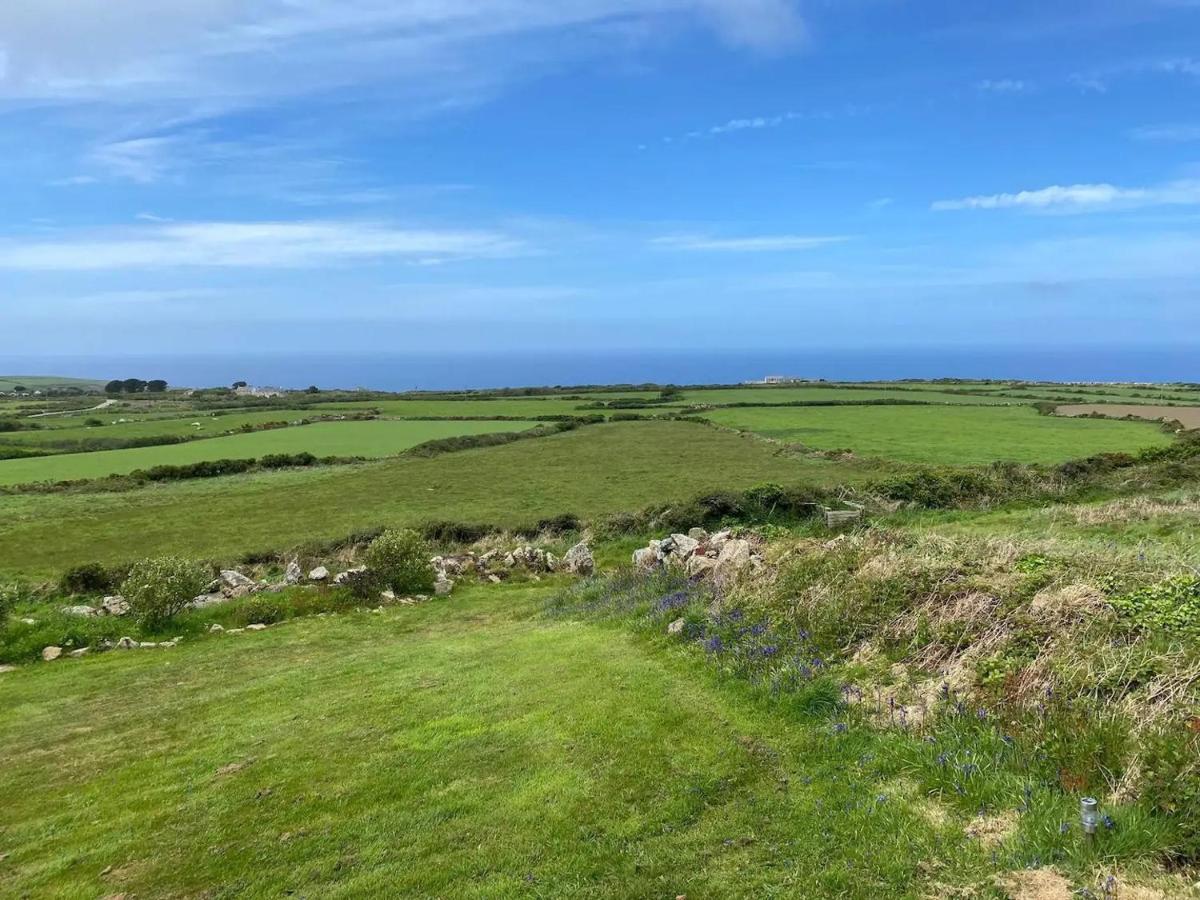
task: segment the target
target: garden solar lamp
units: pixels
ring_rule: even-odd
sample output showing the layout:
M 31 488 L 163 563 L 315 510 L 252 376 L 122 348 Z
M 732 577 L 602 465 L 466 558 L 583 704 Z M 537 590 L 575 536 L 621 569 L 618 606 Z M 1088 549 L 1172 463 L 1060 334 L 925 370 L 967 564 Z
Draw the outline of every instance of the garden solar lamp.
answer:
M 1097 825 L 1099 820 L 1098 807 L 1098 801 L 1090 797 L 1085 797 L 1080 799 L 1080 811 L 1082 828 L 1089 841 L 1094 839 L 1097 829 Z

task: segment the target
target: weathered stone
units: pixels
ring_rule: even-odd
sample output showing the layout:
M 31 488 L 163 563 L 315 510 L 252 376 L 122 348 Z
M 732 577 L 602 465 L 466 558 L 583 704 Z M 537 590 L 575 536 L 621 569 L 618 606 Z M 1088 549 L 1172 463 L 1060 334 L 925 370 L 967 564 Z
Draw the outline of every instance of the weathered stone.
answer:
M 268 629 L 268 625 L 261 623 L 256 623 L 245 626 L 245 631 L 260 631 Z
M 358 566 L 340 573 L 334 577 L 333 584 L 338 585 L 342 585 L 348 583 L 357 575 L 366 571 L 366 566 Z
M 638 548 L 633 552 L 632 559 L 634 566 L 639 569 L 646 570 L 652 569 L 659 564 L 657 549 L 652 547 Z
M 687 560 L 685 568 L 685 573 L 688 577 L 697 578 L 702 578 L 709 574 L 717 565 L 717 560 L 706 556 L 692 556 Z
M 699 543 L 703 544 L 708 541 L 709 536 L 706 530 L 700 527 L 694 527 L 688 531 L 688 536 Z
M 389 602 L 394 602 L 397 598 L 393 590 L 388 589 L 381 592 L 380 599 Z
M 173 648 L 177 646 L 177 641 L 173 640 L 159 643 L 157 647 L 168 649 Z
M 667 631 L 669 635 L 680 635 L 684 630 L 686 623 L 684 619 L 680 618 L 673 621 L 668 625 Z
M 445 596 L 450 594 L 455 584 L 452 580 L 442 577 L 437 580 L 434 587 L 435 595 L 440 596 Z
M 328 580 L 330 574 L 328 569 L 324 566 L 319 566 L 308 572 L 308 577 L 310 581 L 321 582 Z
M 72 651 L 67 655 L 72 658 L 81 658 L 85 656 L 90 652 L 90 648 L 84 647 Z
M 209 633 L 220 633 L 225 631 L 224 627 L 217 623 L 212 623 L 208 629 Z
M 191 606 L 196 609 L 200 609 L 215 605 L 226 603 L 230 599 L 222 593 L 208 593 L 200 595 L 193 599 Z
M 29 626 L 33 626 L 37 624 L 37 620 L 30 618 L 26 617 L 19 620 L 22 624 Z
M 139 649 L 153 649 L 159 646 L 156 642 L 139 642 Z
M 681 534 L 672 534 L 671 538 L 673 545 L 672 555 L 680 561 L 684 561 L 689 557 L 693 555 L 700 545 L 699 541 L 687 535 Z
M 235 570 L 222 570 L 220 574 L 220 580 L 223 586 L 228 589 L 253 589 L 257 587 L 257 583 L 253 580 L 239 572 Z
M 137 649 L 139 646 L 138 642 L 127 636 L 126 636 L 119 639 L 115 645 L 117 649 L 126 650 Z
M 594 572 L 595 567 L 594 558 L 591 551 L 586 542 L 580 542 L 571 548 L 563 558 L 563 568 L 569 573 L 574 575 L 589 576 Z
M 46 646 L 42 652 L 42 657 L 44 661 L 52 661 L 57 659 L 63 655 L 63 648 L 56 646 Z
M 723 530 L 710 536 L 707 542 L 708 547 L 715 550 L 719 553 L 725 545 L 732 537 L 732 532 L 729 530 Z
M 119 595 L 113 595 L 104 597 L 101 604 L 102 609 L 109 615 L 116 616 L 123 616 L 128 614 L 130 609 L 129 605 L 125 598 Z
M 284 580 L 287 585 L 295 585 L 300 583 L 303 579 L 303 572 L 297 560 L 291 560 L 285 568 Z
M 62 608 L 61 612 L 67 615 L 79 617 L 95 617 L 98 613 L 97 609 L 93 607 L 85 605 L 76 605 L 74 606 L 67 606 Z
M 493 584 L 498 584 L 502 582 L 502 580 L 497 574 L 491 574 L 487 576 L 489 582 Z
M 4 674 L 12 672 L 17 671 L 17 667 L 12 665 L 0 665 L 0 674 Z
M 713 569 L 714 580 L 718 586 L 727 587 L 735 583 L 745 570 L 751 566 L 751 545 L 747 540 L 731 538 L 725 542 L 717 559 L 716 564 Z
M 226 634 L 230 634 L 230 635 L 243 633 L 246 630 L 243 628 L 236 628 L 232 629 L 226 630 Z

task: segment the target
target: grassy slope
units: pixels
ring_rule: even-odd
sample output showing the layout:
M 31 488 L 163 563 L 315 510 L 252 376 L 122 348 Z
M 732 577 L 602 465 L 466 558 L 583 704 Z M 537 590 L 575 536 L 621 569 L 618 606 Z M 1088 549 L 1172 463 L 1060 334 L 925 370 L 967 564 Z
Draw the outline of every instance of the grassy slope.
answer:
M 917 391 L 892 387 L 877 388 L 824 386 L 815 387 L 763 386 L 753 387 L 719 388 L 708 390 L 689 390 L 684 392 L 684 403 L 689 404 L 775 403 L 814 402 L 834 401 L 856 403 L 883 400 L 959 405 L 1001 404 L 1006 402 L 1021 403 L 1016 401 L 933 391 Z
M 254 458 L 269 454 L 309 452 L 317 456 L 360 456 L 376 458 L 392 455 L 426 441 L 463 435 L 523 430 L 534 427 L 535 423 L 515 421 L 484 421 L 464 422 L 376 420 L 322 423 L 221 437 L 179 444 L 0 461 L 0 485 L 95 478 L 163 465 L 182 465 L 206 460 Z
M 1168 444 L 1172 439 L 1153 424 L 1083 419 L 1070 420 L 1039 415 L 1030 407 L 855 407 L 847 408 L 753 409 L 719 410 L 705 414 L 714 423 L 753 431 L 778 440 L 801 443 L 820 449 L 850 448 L 858 455 L 921 463 L 986 464 L 996 460 L 1053 463 L 1107 451 L 1129 451 Z
M 433 416 L 438 417 L 535 416 L 585 415 L 596 410 L 581 410 L 580 408 L 595 399 L 568 399 L 550 397 L 546 398 L 450 399 L 410 399 L 367 401 L 338 401 L 314 404 L 313 411 L 355 410 L 376 409 L 387 415 L 410 417 Z
M 764 442 L 696 424 L 672 422 L 640 422 L 590 426 L 562 435 L 423 459 L 408 458 L 348 468 L 270 474 L 168 484 L 117 494 L 73 494 L 0 496 L 0 572 L 46 574 L 85 560 L 118 561 L 166 552 L 220 557 L 258 549 L 284 548 L 313 539 L 338 537 L 360 528 L 435 519 L 518 525 L 567 511 L 586 516 L 636 509 L 654 503 L 688 499 L 703 490 L 744 488 L 764 482 L 835 484 L 874 474 L 870 467 L 782 456 Z
M 964 837 L 960 820 L 932 818 L 874 758 L 895 735 L 834 735 L 828 722 L 799 720 L 750 702 L 731 686 L 722 687 L 692 659 L 666 654 L 614 628 L 540 618 L 535 590 L 477 589 L 422 607 L 293 622 L 263 633 L 205 638 L 170 651 L 149 651 L 35 666 L 0 678 L 0 893 L 9 896 L 277 896 L 610 897 L 921 897 L 933 881 L 978 879 L 987 864 L 984 850 Z
M 12 391 L 16 386 L 23 385 L 31 391 L 61 388 L 79 388 L 85 390 L 102 388 L 106 382 L 101 380 L 83 379 L 53 376 L 38 376 L 0 375 L 0 391 L 7 392 Z

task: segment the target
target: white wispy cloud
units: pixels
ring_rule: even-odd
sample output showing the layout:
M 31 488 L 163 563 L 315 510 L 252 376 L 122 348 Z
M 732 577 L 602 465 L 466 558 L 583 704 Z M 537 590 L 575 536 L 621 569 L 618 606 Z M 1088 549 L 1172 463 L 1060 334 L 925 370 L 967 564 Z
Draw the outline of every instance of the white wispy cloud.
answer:
M 602 53 L 611 47 L 613 27 L 625 25 L 653 33 L 703 25 L 732 45 L 770 53 L 805 39 L 804 23 L 793 0 L 440 0 L 171 0 L 122 0 L 118 3 L 95 0 L 42 0 L 0 3 L 0 95 L 8 98 L 191 101 L 203 98 L 232 102 L 256 97 L 290 95 L 357 84 L 408 81 L 414 90 L 451 91 L 464 85 L 477 88 L 531 62 L 583 53 Z M 530 47 L 527 38 L 557 36 Z
M 986 79 L 976 83 L 975 87 L 979 92 L 998 94 L 1018 94 L 1030 92 L 1034 89 L 1033 83 L 1026 80 L 1010 78 Z
M 1134 140 L 1159 142 L 1182 143 L 1200 141 L 1200 124 L 1177 124 L 1173 125 L 1148 126 L 1135 129 L 1129 133 Z
M 302 268 L 389 258 L 415 263 L 430 263 L 476 258 L 505 258 L 532 252 L 522 239 L 498 232 L 406 229 L 380 223 L 307 221 L 299 222 L 222 222 L 174 223 L 51 240 L 11 241 L 0 242 L 0 268 L 48 271 L 146 269 L 188 267 Z
M 847 236 L 771 235 L 725 238 L 702 235 L 670 235 L 653 239 L 652 245 L 668 249 L 695 252 L 772 252 L 808 250 L 844 242 L 851 239 Z
M 1139 188 L 1125 188 L 1106 183 L 1093 184 L 1055 185 L 1039 189 L 935 201 L 931 206 L 936 211 L 1009 209 L 1077 211 L 1169 205 L 1187 205 L 1200 204 L 1200 179 L 1185 179 L 1158 186 Z

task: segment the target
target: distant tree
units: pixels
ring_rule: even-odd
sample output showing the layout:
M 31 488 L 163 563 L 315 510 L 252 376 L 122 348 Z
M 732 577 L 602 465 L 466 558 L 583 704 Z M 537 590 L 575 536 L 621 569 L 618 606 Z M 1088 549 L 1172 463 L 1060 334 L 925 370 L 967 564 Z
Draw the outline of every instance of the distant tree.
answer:
M 119 380 L 112 380 L 105 385 L 104 392 L 111 394 L 122 393 L 124 389 L 124 383 Z
M 19 394 L 24 393 L 28 393 L 28 388 L 23 385 L 15 385 L 13 389 L 14 393 L 18 393 Z
M 235 381 L 232 385 L 233 389 L 244 388 L 248 386 L 246 381 Z
M 146 388 L 146 382 L 140 379 L 134 378 L 129 378 L 122 381 L 122 388 L 125 393 L 142 393 Z
M 315 385 L 311 385 L 304 391 L 308 394 L 316 394 L 320 393 L 320 389 Z
M 166 380 L 158 379 L 148 381 L 146 388 L 147 392 L 158 393 L 165 392 L 167 388 L 168 384 Z

